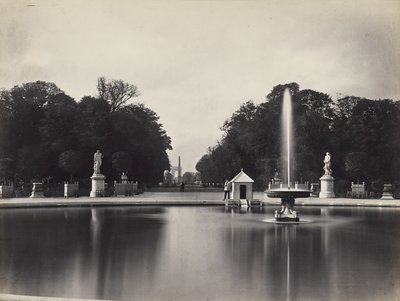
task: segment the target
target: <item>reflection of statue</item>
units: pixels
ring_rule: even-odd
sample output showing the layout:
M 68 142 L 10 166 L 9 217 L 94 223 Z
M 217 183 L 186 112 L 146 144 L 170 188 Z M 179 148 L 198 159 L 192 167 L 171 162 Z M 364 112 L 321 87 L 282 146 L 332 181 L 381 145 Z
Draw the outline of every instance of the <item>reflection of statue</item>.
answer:
M 330 176 L 332 175 L 331 162 L 331 157 L 329 152 L 327 152 L 325 156 L 324 161 L 323 161 L 325 165 L 324 164 L 324 168 L 325 174 L 324 175 Z
M 103 155 L 101 154 L 99 150 L 98 149 L 94 155 L 94 164 L 93 168 L 94 170 L 94 174 L 100 174 L 100 169 L 102 162 Z

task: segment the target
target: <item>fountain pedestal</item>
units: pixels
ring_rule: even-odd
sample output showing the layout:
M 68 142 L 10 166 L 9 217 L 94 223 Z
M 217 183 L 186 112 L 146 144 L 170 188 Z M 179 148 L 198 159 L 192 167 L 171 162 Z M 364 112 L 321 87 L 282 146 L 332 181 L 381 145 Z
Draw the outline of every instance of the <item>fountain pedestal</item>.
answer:
M 294 205 L 295 201 L 294 197 L 290 196 L 286 197 L 281 198 L 281 205 L 282 207 L 280 211 L 276 210 L 275 213 L 275 220 L 279 222 L 299 222 L 299 216 L 298 216 L 296 211 L 293 210 Z
M 296 211 L 293 210 L 296 198 L 305 198 L 310 196 L 310 191 L 305 189 L 287 189 L 282 188 L 278 189 L 270 189 L 266 191 L 267 196 L 271 198 L 281 198 L 281 210 L 275 210 L 275 220 L 278 222 L 299 222 L 299 216 Z
M 324 175 L 320 178 L 321 184 L 321 189 L 319 194 L 319 198 L 335 198 L 334 187 L 334 177 L 330 175 Z
M 277 209 L 275 212 L 275 220 L 278 222 L 300 222 L 299 217 L 296 212 L 297 211 L 292 211 L 291 213 L 287 211 L 287 212 L 280 213 Z

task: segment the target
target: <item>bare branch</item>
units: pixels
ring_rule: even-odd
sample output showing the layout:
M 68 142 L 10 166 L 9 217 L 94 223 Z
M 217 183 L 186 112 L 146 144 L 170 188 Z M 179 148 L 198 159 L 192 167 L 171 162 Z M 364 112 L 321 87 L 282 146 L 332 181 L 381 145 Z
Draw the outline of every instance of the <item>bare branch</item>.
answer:
M 110 104 L 112 112 L 115 111 L 123 105 L 130 99 L 139 95 L 138 87 L 122 80 L 116 80 L 114 79 L 108 80 L 104 77 L 100 77 L 98 80 L 97 86 L 99 97 L 107 100 Z

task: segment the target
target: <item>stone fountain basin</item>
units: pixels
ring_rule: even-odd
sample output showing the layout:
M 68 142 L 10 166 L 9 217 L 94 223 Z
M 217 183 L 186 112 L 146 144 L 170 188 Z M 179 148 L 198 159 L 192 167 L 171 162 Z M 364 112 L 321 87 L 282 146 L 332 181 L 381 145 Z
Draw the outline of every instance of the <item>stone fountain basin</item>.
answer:
M 282 198 L 292 196 L 290 197 L 297 198 L 305 198 L 310 197 L 311 191 L 304 189 L 287 189 L 277 188 L 279 189 L 275 189 L 267 190 L 265 192 L 269 198 Z

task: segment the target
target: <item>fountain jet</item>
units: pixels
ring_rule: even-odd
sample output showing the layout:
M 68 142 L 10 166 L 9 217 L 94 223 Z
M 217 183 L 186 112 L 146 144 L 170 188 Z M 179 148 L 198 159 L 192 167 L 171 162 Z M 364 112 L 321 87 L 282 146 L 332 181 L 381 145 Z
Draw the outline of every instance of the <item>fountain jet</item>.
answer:
M 287 160 L 287 188 L 290 189 L 291 185 L 291 176 L 290 178 L 291 173 L 290 169 L 291 165 L 291 161 L 292 133 L 293 129 L 292 122 L 292 107 L 290 91 L 287 87 L 284 92 L 283 98 L 282 117 L 282 129 L 283 129 L 282 133 L 284 137 L 283 142 L 282 148 L 283 152 L 286 156 Z
M 287 167 L 286 165 L 287 173 L 286 177 L 287 181 L 286 185 L 281 185 L 277 188 L 275 183 L 274 185 L 270 184 L 269 188 L 266 192 L 268 197 L 275 198 L 281 198 L 281 210 L 275 210 L 275 220 L 281 222 L 299 222 L 299 216 L 293 209 L 295 202 L 295 198 L 302 198 L 310 196 L 310 191 L 307 189 L 299 189 L 296 183 L 294 189 L 291 185 L 291 168 L 293 160 L 292 152 L 293 136 L 293 120 L 291 96 L 289 89 L 286 88 L 283 96 L 282 119 L 282 132 L 283 136 L 282 153 L 286 157 Z

